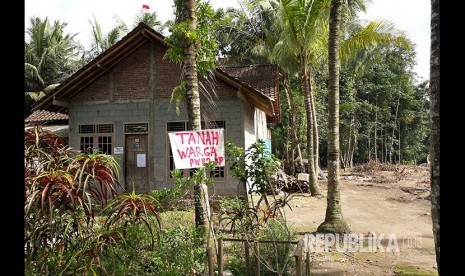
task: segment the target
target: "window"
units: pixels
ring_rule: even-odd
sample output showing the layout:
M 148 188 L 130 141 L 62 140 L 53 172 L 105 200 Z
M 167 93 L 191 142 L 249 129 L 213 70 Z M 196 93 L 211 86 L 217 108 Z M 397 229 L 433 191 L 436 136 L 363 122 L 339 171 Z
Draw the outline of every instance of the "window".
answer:
M 127 123 L 129 124 L 125 124 L 124 129 L 125 129 L 125 133 L 148 133 L 148 123 Z
M 112 155 L 112 145 L 113 138 L 114 128 L 113 124 L 98 124 L 96 125 L 79 125 L 80 144 L 80 148 L 81 152 L 91 153 L 97 150 L 101 153 Z
M 168 122 L 167 125 L 167 132 L 181 131 L 187 131 L 189 126 L 188 122 Z M 214 129 L 221 128 L 225 129 L 226 126 L 225 121 L 209 121 L 206 123 L 202 120 L 201 125 L 202 129 Z M 225 178 L 225 167 L 216 167 L 210 171 L 210 177 L 215 178 Z M 168 169 L 169 169 L 168 173 L 170 178 L 172 178 L 171 171 L 175 169 L 173 155 L 169 141 L 168 137 L 167 143 L 169 155 L 169 164 Z M 187 176 L 189 175 L 192 176 L 196 169 L 191 169 L 189 170 L 183 170 L 183 174 Z
M 81 152 L 91 153 L 92 152 L 93 144 L 93 137 L 91 136 L 81 136 L 80 139 L 80 148 Z
M 225 122 L 226 121 L 208 121 L 205 128 L 205 122 L 202 122 L 202 129 L 217 129 L 221 128 L 226 129 Z M 215 168 L 210 171 L 210 177 L 215 178 L 224 178 L 225 176 L 225 167 L 213 167 Z
M 170 122 L 168 123 L 167 124 L 167 132 L 182 131 L 184 131 L 188 129 L 188 122 Z M 168 173 L 170 178 L 172 178 L 171 171 L 173 171 L 175 168 L 173 155 L 170 144 L 169 139 L 170 138 L 167 138 L 167 142 L 169 155 L 169 171 Z

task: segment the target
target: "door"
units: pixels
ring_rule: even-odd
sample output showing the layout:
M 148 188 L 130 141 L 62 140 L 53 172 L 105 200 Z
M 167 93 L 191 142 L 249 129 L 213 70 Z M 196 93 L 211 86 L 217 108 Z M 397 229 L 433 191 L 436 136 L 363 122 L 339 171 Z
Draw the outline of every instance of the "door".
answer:
M 147 134 L 132 134 L 126 135 L 125 142 L 125 187 L 128 192 L 131 192 L 134 186 L 135 191 L 140 193 L 144 193 L 149 191 L 148 179 L 148 167 L 149 163 L 148 156 L 148 138 Z

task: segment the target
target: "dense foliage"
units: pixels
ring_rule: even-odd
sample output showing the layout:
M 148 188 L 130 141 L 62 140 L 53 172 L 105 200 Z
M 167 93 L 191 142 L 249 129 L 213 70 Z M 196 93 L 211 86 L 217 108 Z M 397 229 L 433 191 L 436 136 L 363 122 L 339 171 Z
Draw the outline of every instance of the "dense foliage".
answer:
M 104 265 L 108 258 L 113 258 L 129 246 L 139 249 L 149 250 L 154 248 L 156 239 L 160 243 L 161 222 L 155 207 L 158 203 L 152 196 L 120 192 L 118 165 L 112 156 L 95 152 L 90 154 L 76 152 L 69 148 L 63 138 L 38 126 L 25 131 L 25 149 L 24 170 L 25 174 L 24 229 L 25 269 L 26 275 L 62 275 L 72 271 L 79 274 L 96 273 L 108 273 L 112 268 Z M 138 243 L 134 236 L 141 232 L 146 232 L 146 238 Z

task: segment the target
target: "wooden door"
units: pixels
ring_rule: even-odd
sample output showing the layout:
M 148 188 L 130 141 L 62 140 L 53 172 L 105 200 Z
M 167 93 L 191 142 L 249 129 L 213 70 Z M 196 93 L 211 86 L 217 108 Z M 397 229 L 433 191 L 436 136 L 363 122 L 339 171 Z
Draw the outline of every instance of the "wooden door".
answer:
M 126 135 L 125 142 L 125 187 L 128 192 L 131 192 L 134 186 L 135 191 L 140 193 L 144 193 L 149 191 L 148 175 L 148 167 L 149 163 L 148 156 L 148 138 L 147 134 L 132 134 Z

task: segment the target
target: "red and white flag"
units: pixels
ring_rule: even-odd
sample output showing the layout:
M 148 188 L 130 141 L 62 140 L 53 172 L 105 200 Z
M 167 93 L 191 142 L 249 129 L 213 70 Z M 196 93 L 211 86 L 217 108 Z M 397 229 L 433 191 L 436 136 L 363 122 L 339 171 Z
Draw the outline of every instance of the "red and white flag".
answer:
M 143 4 L 142 7 L 143 10 L 150 10 L 150 8 L 147 4 Z

